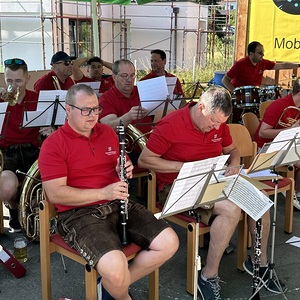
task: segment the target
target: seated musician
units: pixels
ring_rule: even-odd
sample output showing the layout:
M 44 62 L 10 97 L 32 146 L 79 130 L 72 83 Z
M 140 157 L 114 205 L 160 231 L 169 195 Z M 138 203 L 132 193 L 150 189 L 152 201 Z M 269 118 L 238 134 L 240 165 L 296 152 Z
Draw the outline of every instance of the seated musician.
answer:
M 18 206 L 20 194 L 19 185 L 19 180 L 22 176 L 16 173 L 16 169 L 26 173 L 37 158 L 39 151 L 38 147 L 40 143 L 38 127 L 26 128 L 21 128 L 23 113 L 26 107 L 27 112 L 36 110 L 38 97 L 38 92 L 27 90 L 26 86 L 30 78 L 27 65 L 24 60 L 17 58 L 13 58 L 4 60 L 4 77 L 6 86 L 12 88 L 12 93 L 8 93 L 6 89 L 1 90 L 0 102 L 8 102 L 7 113 L 4 122 L 3 138 L 0 138 L 0 148 L 3 154 L 4 162 L 4 170 L 1 175 L 0 180 L 0 204 L 4 203 L 8 206 L 10 215 L 9 227 L 10 226 L 9 232 L 20 232 L 21 229 L 18 217 Z M 5 127 L 6 121 L 8 125 Z
M 273 102 L 267 107 L 263 117 L 254 135 L 254 139 L 257 143 L 258 147 L 261 148 L 265 143 L 269 143 L 276 137 L 278 133 L 289 128 L 294 127 L 299 127 L 300 125 L 300 81 L 299 77 L 293 81 L 292 92 L 286 96 Z M 300 210 L 300 162 L 295 164 L 295 185 L 296 197 L 294 200 L 294 207 Z M 292 108 L 286 109 L 289 107 L 294 107 Z
M 75 84 L 71 76 L 73 72 L 72 59 L 69 55 L 62 51 L 58 51 L 52 56 L 51 61 L 51 66 L 52 70 L 48 73 L 44 75 L 35 82 L 34 86 L 34 90 L 38 92 L 41 90 L 68 90 L 71 86 Z
M 140 167 L 151 169 L 157 172 L 158 194 L 159 201 L 164 204 L 173 182 L 177 176 L 184 162 L 201 160 L 229 153 L 228 167 L 238 166 L 240 162 L 239 150 L 234 145 L 226 122 L 232 111 L 231 97 L 227 90 L 221 87 L 212 87 L 200 96 L 199 102 L 193 102 L 184 108 L 176 111 L 166 116 L 157 124 L 139 158 L 138 163 Z M 198 288 L 203 299 L 221 299 L 218 270 L 222 256 L 239 221 L 241 212 L 239 207 L 229 200 L 217 201 L 212 208 L 200 211 L 202 221 L 211 226 L 210 233 L 210 240 L 206 264 L 198 277 Z M 260 277 L 264 274 L 268 263 L 267 254 L 267 244 L 270 226 L 270 217 L 269 211 L 263 215 L 262 221 L 261 258 Z M 244 263 L 244 268 L 249 274 L 253 274 L 253 266 L 254 252 Z M 268 282 L 266 285 L 269 291 L 278 292 L 277 285 L 271 280 L 267 280 L 269 273 L 263 279 Z M 248 217 L 248 222 L 253 241 L 255 241 L 255 221 Z M 227 176 L 238 172 L 238 168 L 227 168 Z
M 113 77 L 103 74 L 103 66 L 111 70 L 112 68 L 112 63 L 107 62 L 96 56 L 93 57 L 83 58 L 78 58 L 73 61 L 73 78 L 76 83 L 93 82 L 100 82 L 99 93 L 103 93 L 111 88 L 114 84 Z M 85 62 L 87 66 L 87 76 L 85 76 L 80 68 Z
M 264 59 L 264 48 L 262 44 L 256 41 L 252 41 L 247 47 L 247 51 L 248 55 L 241 59 L 235 62 L 233 66 L 227 71 L 222 80 L 223 85 L 231 92 L 237 87 L 248 86 L 261 86 L 262 83 L 263 73 L 266 70 L 297 69 L 300 65 L 300 64 L 296 63 L 285 62 L 279 63 Z
M 163 50 L 157 49 L 151 51 L 151 67 L 152 71 L 148 74 L 139 80 L 144 80 L 154 78 L 159 76 L 172 77 L 176 77 L 176 76 L 170 73 L 165 70 L 166 60 L 166 54 Z M 177 79 L 173 94 L 176 95 L 180 95 L 184 97 L 184 93 L 180 82 L 178 78 Z
M 128 184 L 124 181 L 120 181 L 119 174 L 124 172 L 129 179 L 132 175 L 133 166 L 129 159 L 125 164 L 125 170 L 120 170 L 120 150 L 118 137 L 112 128 L 98 122 L 98 115 L 101 111 L 97 97 L 91 87 L 83 84 L 78 84 L 70 88 L 67 93 L 65 107 L 67 116 L 66 123 L 44 141 L 40 153 L 38 162 L 45 191 L 50 201 L 55 204 L 59 214 L 58 225 L 59 232 L 68 245 L 77 250 L 90 266 L 94 267 L 101 276 L 100 286 L 99 290 L 107 295 L 99 299 L 132 299 L 128 292 L 129 285 L 150 273 L 172 257 L 178 247 L 178 237 L 165 221 L 156 219 L 153 214 L 143 206 L 129 199 L 128 206 L 128 219 L 126 227 L 127 236 L 130 241 L 143 247 L 129 266 L 126 258 L 122 250 L 121 240 L 118 231 L 120 223 L 120 202 L 128 199 Z
M 121 119 L 125 127 L 132 124 L 143 133 L 149 133 L 152 129 L 152 117 L 147 115 L 147 110 L 140 106 L 140 100 L 137 88 L 134 84 L 135 78 L 135 68 L 132 62 L 128 60 L 122 59 L 113 63 L 112 69 L 113 73 L 112 77 L 115 83 L 113 87 L 102 95 L 99 102 L 103 109 L 99 116 L 99 119 L 101 123 L 109 125 L 116 131 Z M 134 164 L 135 165 L 137 161 L 137 157 L 141 150 L 136 147 L 130 157 Z

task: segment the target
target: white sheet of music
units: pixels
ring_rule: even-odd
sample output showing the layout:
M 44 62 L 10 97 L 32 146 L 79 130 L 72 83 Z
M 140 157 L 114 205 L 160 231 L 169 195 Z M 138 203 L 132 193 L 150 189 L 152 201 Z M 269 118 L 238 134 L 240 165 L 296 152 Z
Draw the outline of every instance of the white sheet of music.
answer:
M 59 96 L 59 104 L 57 108 L 57 113 L 54 125 L 63 125 L 65 121 L 66 115 L 64 107 L 65 105 L 65 100 L 67 92 L 66 90 L 43 90 L 39 92 L 39 96 L 38 103 L 36 111 L 30 111 L 24 112 L 23 117 L 23 121 L 22 126 L 33 127 L 50 126 L 52 121 L 54 109 L 54 102 L 57 96 Z
M 2 133 L 2 132 L 4 121 L 6 114 L 8 103 L 9 102 L 1 102 L 0 105 L 0 133 Z
M 175 180 L 167 199 L 166 204 L 163 210 L 163 214 L 172 214 L 178 212 L 186 211 L 194 207 L 205 184 L 208 177 L 208 173 L 211 171 L 213 166 L 215 166 L 215 173 L 216 177 L 219 172 L 218 169 L 222 169 L 227 160 L 230 155 L 224 155 L 216 157 L 199 161 L 191 162 L 184 163 L 184 164 L 179 173 L 176 180 Z M 223 182 L 220 186 L 220 190 L 214 191 L 217 193 L 212 200 L 217 199 L 220 195 L 224 186 Z M 216 182 L 215 177 L 213 176 L 210 182 Z
M 279 135 L 277 135 L 269 146 L 266 152 L 266 153 L 270 153 L 275 151 L 284 150 L 288 145 L 290 140 L 292 140 L 296 135 L 297 133 L 297 137 L 296 142 L 299 143 L 300 139 L 300 127 L 295 127 L 297 128 L 292 128 L 284 130 L 283 130 L 277 134 Z
M 100 90 L 101 82 L 99 81 L 96 81 L 92 82 L 80 82 L 76 84 L 84 84 L 90 86 L 95 92 L 98 97 L 100 97 L 99 88 Z
M 170 99 L 173 99 L 175 86 L 176 86 L 177 78 L 178 77 L 165 77 L 166 79 L 167 86 L 168 90 L 168 94 Z
M 243 210 L 252 218 L 256 221 L 261 218 L 264 213 L 273 205 L 273 201 L 272 201 L 243 177 L 239 176 L 236 181 L 234 187 L 230 190 L 230 184 L 228 187 L 228 191 L 229 197 L 227 198 L 237 205 Z

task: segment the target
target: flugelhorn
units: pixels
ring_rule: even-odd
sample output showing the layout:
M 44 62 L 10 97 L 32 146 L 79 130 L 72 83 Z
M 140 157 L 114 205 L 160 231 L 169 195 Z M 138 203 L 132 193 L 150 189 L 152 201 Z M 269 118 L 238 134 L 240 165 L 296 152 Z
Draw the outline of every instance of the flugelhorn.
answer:
M 18 87 L 14 89 L 12 84 L 11 84 L 9 85 L 8 85 L 6 90 L 3 88 L 1 88 L 1 95 L 2 93 L 1 99 L 6 102 L 8 102 L 8 105 L 13 106 L 15 106 L 17 103 L 19 96 L 19 87 Z
M 299 118 L 300 120 L 300 108 L 295 106 L 288 106 L 283 110 L 279 119 L 277 123 L 274 128 L 276 129 L 279 125 L 280 126 L 283 128 L 288 128 L 290 127 L 298 121 Z

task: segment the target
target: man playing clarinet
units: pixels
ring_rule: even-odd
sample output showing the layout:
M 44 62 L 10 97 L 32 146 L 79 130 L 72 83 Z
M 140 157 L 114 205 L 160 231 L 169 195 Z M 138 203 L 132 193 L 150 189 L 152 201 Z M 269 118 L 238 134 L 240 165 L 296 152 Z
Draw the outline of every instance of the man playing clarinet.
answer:
M 165 221 L 156 219 L 153 214 L 143 206 L 130 200 L 128 202 L 128 218 L 126 228 L 128 239 L 144 249 L 138 253 L 129 267 L 126 257 L 122 251 L 122 246 L 118 231 L 120 220 L 120 199 L 125 201 L 129 198 L 127 182 L 119 179 L 120 171 L 120 147 L 118 137 L 112 128 L 104 124 L 98 123 L 98 116 L 102 109 L 99 105 L 97 97 L 92 88 L 83 84 L 73 85 L 68 91 L 65 106 L 67 117 L 66 123 L 44 141 L 38 161 L 44 188 L 50 202 L 54 203 L 59 214 L 58 229 L 67 244 L 78 251 L 86 260 L 89 265 L 95 268 L 101 277 L 100 284 L 102 291 L 110 294 L 107 299 L 127 300 L 132 299 L 128 292 L 129 285 L 150 273 L 159 267 L 175 253 L 178 247 L 178 237 Z M 131 178 L 133 167 L 131 161 L 127 160 L 125 164 L 126 177 Z

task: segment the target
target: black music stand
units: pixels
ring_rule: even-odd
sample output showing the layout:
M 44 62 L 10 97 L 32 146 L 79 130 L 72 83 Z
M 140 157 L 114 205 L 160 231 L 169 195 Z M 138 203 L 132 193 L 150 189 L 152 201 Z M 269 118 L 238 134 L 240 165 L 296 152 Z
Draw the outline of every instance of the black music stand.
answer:
M 53 126 L 63 125 L 65 121 L 65 109 L 63 104 L 65 100 L 65 95 L 67 91 L 40 91 L 40 96 L 42 92 L 44 94 L 41 100 L 38 101 L 38 106 L 36 111 L 26 111 L 26 102 L 24 106 L 23 120 L 20 128 L 34 127 Z M 43 100 L 46 96 L 47 100 Z
M 0 115 L 0 138 L 4 138 L 5 136 L 8 124 L 8 119 L 10 115 L 10 112 L 6 112 L 8 111 L 4 112 L 1 112 Z
M 265 283 L 262 278 L 256 287 L 255 286 L 255 291 L 249 299 L 259 299 L 254 297 L 259 293 L 259 291 L 263 286 L 267 287 L 268 283 L 272 280 L 286 300 L 285 291 L 283 290 L 275 270 L 274 256 L 275 250 L 275 238 L 277 215 L 278 184 L 279 175 L 275 168 L 282 166 L 287 166 L 292 165 L 300 159 L 300 144 L 297 144 L 298 134 L 295 134 L 295 136 L 288 140 L 284 140 L 276 141 L 272 143 L 267 143 L 263 146 L 262 150 L 269 148 L 272 144 L 281 143 L 278 152 L 275 151 L 267 154 L 260 152 L 249 169 L 249 173 L 253 171 L 262 170 L 268 168 L 277 176 L 272 180 L 275 184 L 274 199 L 274 209 L 272 225 L 271 253 L 271 258 L 265 273 L 263 276 L 264 277 L 268 271 L 270 271 L 270 275 L 267 283 Z M 273 277 L 274 274 L 275 280 Z

